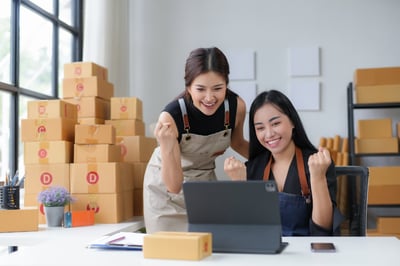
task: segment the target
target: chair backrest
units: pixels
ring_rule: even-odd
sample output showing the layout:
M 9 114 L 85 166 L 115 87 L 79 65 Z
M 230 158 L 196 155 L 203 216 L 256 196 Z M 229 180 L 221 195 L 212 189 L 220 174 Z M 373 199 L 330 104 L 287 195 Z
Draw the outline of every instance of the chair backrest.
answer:
M 367 167 L 363 166 L 335 166 L 338 187 L 337 200 L 337 205 L 342 214 L 345 216 L 345 220 L 341 225 L 341 230 L 340 235 L 361 236 L 365 236 L 367 228 L 367 209 L 368 193 L 369 171 Z

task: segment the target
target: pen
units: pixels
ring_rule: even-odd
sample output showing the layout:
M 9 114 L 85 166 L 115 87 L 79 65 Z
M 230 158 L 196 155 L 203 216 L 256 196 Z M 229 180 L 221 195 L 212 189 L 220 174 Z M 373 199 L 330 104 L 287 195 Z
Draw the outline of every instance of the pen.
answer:
M 11 180 L 11 186 L 13 186 L 17 184 L 19 175 L 18 169 L 15 173 L 15 174 Z
M 125 240 L 125 236 L 120 236 L 122 237 L 119 237 L 115 239 L 111 240 L 107 242 L 108 245 L 112 245 L 119 241 L 123 240 L 124 238 Z

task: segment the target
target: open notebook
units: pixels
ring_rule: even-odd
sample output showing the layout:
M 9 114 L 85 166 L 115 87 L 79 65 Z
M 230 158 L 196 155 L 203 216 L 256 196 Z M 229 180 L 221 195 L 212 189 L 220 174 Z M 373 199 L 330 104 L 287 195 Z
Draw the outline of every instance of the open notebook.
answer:
M 246 253 L 260 253 L 269 254 L 280 253 L 287 243 L 282 242 L 281 231 L 281 225 L 279 203 L 279 195 L 274 181 L 203 181 L 199 182 L 184 182 L 183 189 L 188 218 L 189 227 L 189 231 L 194 232 L 212 232 L 213 252 Z

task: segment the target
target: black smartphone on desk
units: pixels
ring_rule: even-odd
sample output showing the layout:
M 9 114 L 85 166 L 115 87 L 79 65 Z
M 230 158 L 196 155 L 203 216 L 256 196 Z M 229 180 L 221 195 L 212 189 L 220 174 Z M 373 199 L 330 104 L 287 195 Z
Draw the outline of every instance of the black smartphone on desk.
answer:
M 333 243 L 329 242 L 312 242 L 311 245 L 311 251 L 314 252 L 335 252 L 336 250 L 335 245 Z

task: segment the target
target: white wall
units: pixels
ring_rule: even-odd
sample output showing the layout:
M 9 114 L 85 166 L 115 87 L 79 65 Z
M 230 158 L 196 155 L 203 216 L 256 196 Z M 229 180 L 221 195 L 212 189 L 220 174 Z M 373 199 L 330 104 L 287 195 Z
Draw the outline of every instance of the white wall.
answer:
M 174 97 L 184 89 L 184 64 L 189 52 L 195 48 L 216 46 L 223 50 L 242 49 L 252 49 L 256 51 L 256 80 L 258 91 L 277 89 L 287 93 L 290 79 L 288 72 L 288 47 L 319 46 L 321 50 L 321 109 L 317 111 L 299 111 L 301 118 L 312 142 L 318 146 L 320 137 L 347 136 L 346 87 L 352 80 L 355 69 L 360 68 L 392 66 L 400 66 L 400 1 L 393 0 L 250 0 L 134 0 L 129 2 L 129 37 L 130 75 L 128 95 L 138 97 L 143 100 L 144 118 L 147 126 L 156 121 L 160 110 Z M 220 176 L 224 175 L 221 167 L 223 158 L 218 160 L 218 172 Z M 399 118 L 398 112 L 391 110 L 386 115 Z M 366 115 L 376 115 L 372 112 Z M 148 136 L 152 132 L 147 130 Z

